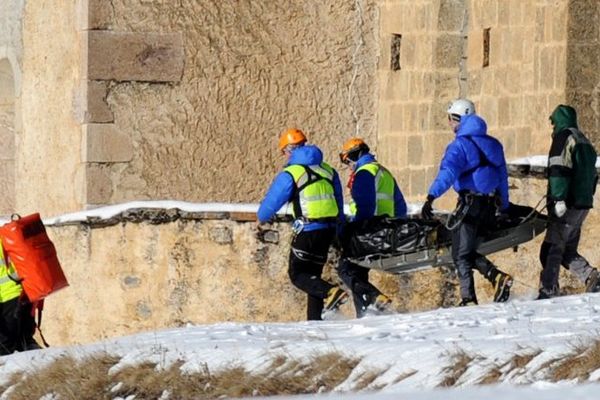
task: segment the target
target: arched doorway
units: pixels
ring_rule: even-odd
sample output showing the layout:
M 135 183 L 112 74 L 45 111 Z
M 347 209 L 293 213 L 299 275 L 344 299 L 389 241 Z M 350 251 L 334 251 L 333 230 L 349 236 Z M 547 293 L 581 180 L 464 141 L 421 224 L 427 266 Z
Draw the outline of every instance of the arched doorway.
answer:
M 0 59 L 0 215 L 9 215 L 15 211 L 15 133 L 16 129 L 15 122 L 15 81 L 12 67 L 8 59 Z

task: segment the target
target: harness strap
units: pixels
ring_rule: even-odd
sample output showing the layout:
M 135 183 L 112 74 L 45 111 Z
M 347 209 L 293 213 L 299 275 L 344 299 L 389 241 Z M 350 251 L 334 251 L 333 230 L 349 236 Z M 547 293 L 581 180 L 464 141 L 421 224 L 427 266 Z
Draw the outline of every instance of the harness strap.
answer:
M 326 262 L 327 258 L 326 256 L 323 256 L 310 253 L 309 252 L 292 247 L 291 249 L 293 254 L 300 260 L 314 263 L 319 264 Z
M 324 180 L 329 183 L 332 187 L 334 186 L 332 178 L 331 180 L 318 174 L 313 170 L 309 167 L 305 165 L 300 165 L 304 168 L 306 175 L 307 173 L 307 178 L 305 182 L 299 186 L 297 186 L 293 198 L 292 203 L 295 216 L 302 216 L 302 210 L 300 202 L 300 195 L 301 191 L 311 184 L 319 181 Z M 313 198 L 313 200 L 319 200 L 319 198 Z

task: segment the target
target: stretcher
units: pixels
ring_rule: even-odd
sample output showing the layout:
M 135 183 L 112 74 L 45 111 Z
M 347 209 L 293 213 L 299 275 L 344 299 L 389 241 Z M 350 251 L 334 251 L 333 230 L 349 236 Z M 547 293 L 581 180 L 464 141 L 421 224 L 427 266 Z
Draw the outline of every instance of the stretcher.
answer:
M 447 216 L 436 222 L 425 221 L 418 219 L 401 220 L 385 219 L 376 221 L 369 226 L 353 227 L 342 242 L 345 255 L 351 261 L 364 267 L 396 274 L 452 265 L 451 232 L 447 227 Z M 485 255 L 512 248 L 516 251 L 518 246 L 531 240 L 546 230 L 547 216 L 530 207 L 515 205 L 511 205 L 508 218 L 501 220 L 486 233 L 477 249 L 478 253 Z

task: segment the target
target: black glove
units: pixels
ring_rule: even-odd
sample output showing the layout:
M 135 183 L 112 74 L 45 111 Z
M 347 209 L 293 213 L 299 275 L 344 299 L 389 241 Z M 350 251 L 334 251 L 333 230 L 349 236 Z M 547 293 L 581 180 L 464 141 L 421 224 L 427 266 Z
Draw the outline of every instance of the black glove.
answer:
M 431 195 L 427 195 L 427 199 L 422 208 L 421 213 L 421 217 L 426 220 L 430 220 L 433 219 L 433 208 L 432 204 L 435 198 Z

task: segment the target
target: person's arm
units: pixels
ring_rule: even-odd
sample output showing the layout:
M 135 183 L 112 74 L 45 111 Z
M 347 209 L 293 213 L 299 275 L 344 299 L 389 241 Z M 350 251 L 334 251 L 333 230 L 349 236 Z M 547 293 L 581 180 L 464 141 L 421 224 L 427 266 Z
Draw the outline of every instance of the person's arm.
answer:
M 295 184 L 291 175 L 287 172 L 283 171 L 276 176 L 267 192 L 258 209 L 257 216 L 259 223 L 265 223 L 275 216 L 276 213 L 281 207 L 292 199 L 295 189 Z
M 354 220 L 357 221 L 365 220 L 374 216 L 376 208 L 376 197 L 375 178 L 368 170 L 362 170 L 355 174 L 351 192 L 352 198 L 356 206 L 356 214 Z

